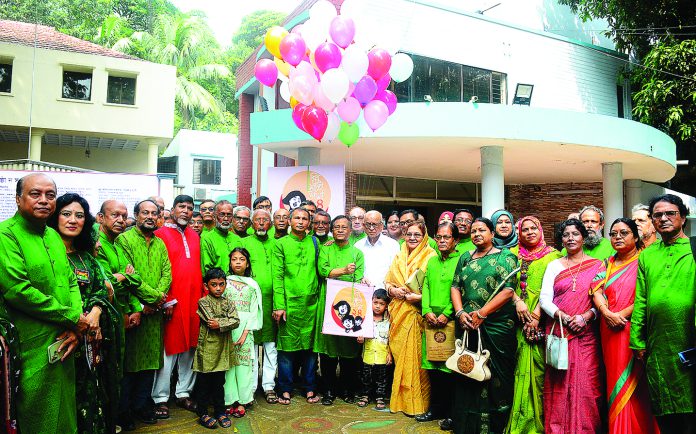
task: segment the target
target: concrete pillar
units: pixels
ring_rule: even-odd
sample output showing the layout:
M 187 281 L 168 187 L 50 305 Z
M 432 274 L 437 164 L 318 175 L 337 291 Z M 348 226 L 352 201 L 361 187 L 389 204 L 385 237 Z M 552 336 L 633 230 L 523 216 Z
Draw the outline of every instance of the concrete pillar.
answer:
M 503 147 L 499 146 L 486 146 L 481 148 L 481 181 L 482 203 L 482 216 L 490 218 L 493 212 L 504 207 L 504 178 L 503 155 Z
M 627 179 L 624 184 L 626 201 L 624 209 L 624 215 L 631 218 L 631 211 L 632 207 L 639 203 L 641 203 L 642 199 L 642 180 L 638 179 Z
M 157 174 L 157 167 L 159 152 L 159 140 L 153 139 L 147 139 L 148 149 L 148 164 L 147 169 L 149 174 Z
M 29 154 L 29 159 L 35 161 L 41 161 L 42 147 L 42 139 L 45 134 L 45 131 L 40 129 L 31 129 L 30 145 Z
M 605 236 L 611 224 L 614 220 L 624 215 L 623 196 L 623 182 L 622 163 L 613 162 L 611 163 L 602 163 L 603 185 L 603 208 L 605 223 Z
M 311 166 L 320 164 L 320 149 L 316 147 L 300 147 L 298 150 L 298 166 Z

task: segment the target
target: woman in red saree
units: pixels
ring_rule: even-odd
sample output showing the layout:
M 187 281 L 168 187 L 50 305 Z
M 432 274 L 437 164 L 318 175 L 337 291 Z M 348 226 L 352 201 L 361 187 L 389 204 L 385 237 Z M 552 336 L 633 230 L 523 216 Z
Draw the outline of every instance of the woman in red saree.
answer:
M 640 240 L 637 226 L 631 219 L 621 218 L 613 222 L 609 234 L 612 246 L 617 253 L 609 258 L 596 277 L 594 287 L 591 292 L 595 305 L 603 317 L 600 326 L 601 342 L 606 373 L 607 387 L 609 434 L 619 434 L 643 433 L 648 434 L 658 433 L 659 429 L 651 410 L 643 363 L 635 359 L 629 345 L 631 324 L 630 319 L 633 309 L 638 265 L 639 247 Z
M 568 344 L 568 370 L 559 370 L 547 365 L 543 392 L 544 424 L 546 434 L 594 434 L 602 431 L 603 390 L 602 385 L 602 363 L 598 329 L 595 322 L 596 315 L 589 293 L 594 278 L 602 266 L 602 262 L 586 255 L 583 250 L 583 242 L 589 233 L 578 219 L 571 219 L 562 223 L 559 229 L 567 255 L 551 262 L 545 271 L 540 298 L 541 307 L 546 314 L 546 333 L 550 335 L 552 324 L 556 323 L 554 335 L 560 336 L 560 328 L 557 322 L 562 321 Z

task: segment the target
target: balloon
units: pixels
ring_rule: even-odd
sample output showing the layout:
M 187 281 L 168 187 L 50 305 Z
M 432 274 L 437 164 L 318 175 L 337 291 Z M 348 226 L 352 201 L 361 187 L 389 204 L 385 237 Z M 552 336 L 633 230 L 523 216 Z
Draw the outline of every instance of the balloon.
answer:
M 389 111 L 387 105 L 383 101 L 377 100 L 373 100 L 366 105 L 364 109 L 364 118 L 369 127 L 374 131 L 383 125 L 386 121 L 389 115 Z
M 300 104 L 295 98 L 291 96 L 290 99 L 289 103 L 291 107 L 292 108 L 293 108 L 298 104 Z
M 275 57 L 274 58 L 274 63 L 275 63 L 277 67 L 279 72 L 286 77 L 288 77 L 290 70 L 290 65 L 282 60 L 282 59 Z
M 296 34 L 300 36 L 302 35 L 303 24 L 299 24 L 295 26 L 294 26 L 291 31 L 290 33 Z
M 323 21 L 330 22 L 337 14 L 336 8 L 333 4 L 326 0 L 319 0 L 310 8 L 309 13 L 310 19 L 318 21 Z
M 338 135 L 339 140 L 343 143 L 348 147 L 351 147 L 357 140 L 359 136 L 359 126 L 355 123 L 348 123 L 344 121 L 341 123 Z
M 304 40 L 309 51 L 314 51 L 318 45 L 326 41 L 328 34 L 328 27 L 329 23 L 324 23 L 310 19 L 304 23 L 302 30 L 302 37 Z
M 337 45 L 330 42 L 324 42 L 317 47 L 314 52 L 314 56 L 316 64 L 320 71 L 323 73 L 330 69 L 339 67 L 341 63 L 341 52 Z
M 388 88 L 391 81 L 391 77 L 388 73 L 383 76 L 383 77 L 376 81 L 378 90 L 378 92 L 381 91 L 385 90 Z
M 334 42 L 340 47 L 344 49 L 350 45 L 355 35 L 355 24 L 353 19 L 341 16 L 336 16 L 331 22 L 329 30 L 329 34 Z
M 365 16 L 365 12 L 368 5 L 368 0 L 344 0 L 341 5 L 340 10 L 340 15 L 344 17 L 351 18 L 357 20 Z
M 353 44 L 348 47 L 343 54 L 342 67 L 348 76 L 349 80 L 354 83 L 359 81 L 364 75 L 366 75 L 369 64 L 369 60 L 365 51 L 357 45 Z
M 326 112 L 322 109 L 315 106 L 308 106 L 302 114 L 302 123 L 303 129 L 319 142 L 323 137 L 328 125 L 328 118 Z
M 292 98 L 288 82 L 282 82 L 280 86 L 279 90 L 281 98 L 285 101 L 291 103 L 292 103 Z
M 313 92 L 315 85 L 307 76 L 299 76 L 290 80 L 290 89 L 292 96 L 305 105 L 309 105 L 313 102 L 314 96 Z
M 349 85 L 348 90 L 344 96 L 344 98 L 346 98 L 350 97 L 353 93 L 355 89 L 355 83 L 354 83 L 349 80 L 348 83 Z
M 378 91 L 374 99 L 381 101 L 385 103 L 388 109 L 388 110 L 390 116 L 396 109 L 397 105 L 397 99 L 396 95 L 392 92 L 388 90 L 382 90 Z
M 342 120 L 346 122 L 351 123 L 355 122 L 358 118 L 360 114 L 361 108 L 360 104 L 357 99 L 352 97 L 348 97 L 343 101 L 338 104 L 337 108 L 337 112 L 339 116 Z
M 291 70 L 289 76 L 291 80 L 296 77 L 301 76 L 305 76 L 311 79 L 317 80 L 315 74 L 314 69 L 309 62 L 303 61 Z
M 388 73 L 390 69 L 392 60 L 391 61 L 391 56 L 386 50 L 379 48 L 373 48 L 368 54 L 369 65 L 368 68 L 368 75 L 369 75 L 376 80 L 378 80 Z
M 328 115 L 328 122 L 326 130 L 322 139 L 323 140 L 333 141 L 337 137 L 340 127 L 341 122 L 339 116 L 334 112 L 330 112 Z
M 314 87 L 314 105 L 318 106 L 328 112 L 330 112 L 334 110 L 336 106 L 335 103 L 330 100 L 324 93 L 322 86 L 318 85 Z
M 354 97 L 363 105 L 364 105 L 371 101 L 374 97 L 377 92 L 377 85 L 374 79 L 370 76 L 366 75 L 357 83 L 355 89 L 353 93 Z
M 408 79 L 411 75 L 413 71 L 414 66 L 413 61 L 410 56 L 404 53 L 399 53 L 393 56 L 392 61 L 391 68 L 389 69 L 389 73 L 394 81 L 398 83 L 402 82 Z
M 302 60 L 306 52 L 306 45 L 301 36 L 291 33 L 284 37 L 280 44 L 279 49 L 283 58 L 283 60 L 293 66 L 297 66 Z
M 280 43 L 285 36 L 288 35 L 288 31 L 282 27 L 278 26 L 274 26 L 269 29 L 266 33 L 264 39 L 265 45 L 267 50 L 276 57 L 282 58 L 279 48 Z
M 278 69 L 274 62 L 269 59 L 260 59 L 256 64 L 254 70 L 256 79 L 263 84 L 269 87 L 271 87 L 275 84 L 278 77 Z
M 320 86 L 325 96 L 334 104 L 339 103 L 346 95 L 348 91 L 350 83 L 346 74 L 342 69 L 337 68 L 327 70 L 323 75 Z
M 302 124 L 302 115 L 307 107 L 303 104 L 301 103 L 297 103 L 293 109 L 292 112 L 292 118 L 295 124 L 300 130 L 304 131 Z

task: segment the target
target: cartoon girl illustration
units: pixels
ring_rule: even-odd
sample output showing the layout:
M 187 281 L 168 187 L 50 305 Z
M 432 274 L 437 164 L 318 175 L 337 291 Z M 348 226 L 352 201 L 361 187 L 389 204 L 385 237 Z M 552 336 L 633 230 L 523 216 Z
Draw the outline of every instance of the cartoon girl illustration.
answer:
M 351 332 L 354 326 L 354 319 L 352 315 L 347 315 L 342 318 L 342 322 L 346 333 L 347 333 Z
M 363 319 L 362 317 L 358 315 L 359 316 L 355 316 L 354 321 L 354 326 L 352 329 L 353 332 L 356 332 L 362 329 L 361 324 L 362 326 Z
M 335 304 L 333 307 L 337 312 L 337 315 L 342 319 L 348 314 L 349 314 L 351 310 L 351 306 L 350 305 L 347 301 L 343 300 Z
M 305 196 L 301 191 L 297 190 L 293 190 L 286 195 L 282 200 L 282 203 L 288 206 L 289 210 L 292 210 L 300 206 L 301 203 L 306 200 Z

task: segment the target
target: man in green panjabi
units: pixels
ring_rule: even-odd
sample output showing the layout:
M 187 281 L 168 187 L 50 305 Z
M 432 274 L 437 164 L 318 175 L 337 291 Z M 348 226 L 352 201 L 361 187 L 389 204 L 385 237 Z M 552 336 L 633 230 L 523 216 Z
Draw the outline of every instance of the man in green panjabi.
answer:
M 352 247 L 358 241 L 366 237 L 367 235 L 364 229 L 364 220 L 366 211 L 360 207 L 353 207 L 349 212 L 349 218 L 351 222 L 352 229 L 349 241 L 349 243 Z
M 331 219 L 330 215 L 326 211 L 320 210 L 315 213 L 314 218 L 312 222 L 313 232 L 318 241 L 322 245 L 331 239 L 330 231 L 329 230 Z
M 662 433 L 696 433 L 696 371 L 682 365 L 677 354 L 696 345 L 695 313 L 696 291 L 696 267 L 689 240 L 683 231 L 688 210 L 679 196 L 667 194 L 652 199 L 649 206 L 653 224 L 662 238 L 640 253 L 633 313 L 631 319 L 630 347 L 638 359 L 645 363 L 652 408 Z
M 14 216 L 0 224 L 0 292 L 10 318 L 19 333 L 19 356 L 21 368 L 17 398 L 17 422 L 22 433 L 52 432 L 77 433 L 74 359 L 71 355 L 89 326 L 82 309 L 82 302 L 75 275 L 69 263 L 64 245 L 58 233 L 45 225 L 49 217 L 55 210 L 57 190 L 54 181 L 46 175 L 35 173 L 22 178 L 17 182 L 16 199 L 18 210 Z M 59 361 L 49 361 L 50 346 L 62 339 L 66 339 L 58 346 Z
M 471 228 L 474 218 L 473 213 L 467 209 L 457 209 L 454 213 L 454 218 L 453 222 L 457 227 L 459 234 L 459 240 L 455 248 L 458 255 L 460 255 L 467 251 L 475 250 L 476 248 L 471 239 Z
M 230 252 L 236 247 L 242 247 L 242 239 L 235 232 L 232 226 L 233 214 L 233 206 L 229 201 L 223 200 L 217 203 L 215 209 L 216 226 L 214 230 L 208 232 L 204 231 L 201 240 L 201 265 L 203 275 L 207 270 L 218 267 L 227 273 L 230 269 L 229 258 Z
M 266 211 L 272 216 L 272 204 L 270 199 L 266 196 L 258 196 L 254 201 L 252 205 L 252 216 L 253 212 L 259 209 L 262 209 Z M 273 221 L 271 221 L 271 225 L 267 232 L 269 238 L 274 238 L 275 232 L 275 228 L 273 225 Z M 248 235 L 252 235 L 255 233 L 255 229 L 252 223 L 247 230 Z
M 604 260 L 617 253 L 612 247 L 610 241 L 603 237 L 602 233 L 604 228 L 604 216 L 602 210 L 592 205 L 583 207 L 579 214 L 579 218 L 587 230 L 589 235 L 585 240 L 584 251 L 587 255 L 600 260 Z
M 282 208 L 280 208 L 273 213 L 273 236 L 269 232 L 269 237 L 273 237 L 276 241 L 277 240 L 287 235 L 289 226 L 289 210 Z
M 244 206 L 237 206 L 233 208 L 233 227 L 235 234 L 241 238 L 245 238 L 249 235 L 247 231 L 251 226 L 251 211 L 248 207 Z
M 278 402 L 275 393 L 275 376 L 277 365 L 277 351 L 276 347 L 277 325 L 272 316 L 273 312 L 273 292 L 272 261 L 273 247 L 276 241 L 273 237 L 269 236 L 269 229 L 271 225 L 271 215 L 267 210 L 260 208 L 255 210 L 252 215 L 252 223 L 255 233 L 242 240 L 242 245 L 249 252 L 252 272 L 252 276 L 260 287 L 262 298 L 263 320 L 261 329 L 254 332 L 254 343 L 263 348 L 262 386 L 267 402 L 272 403 Z M 258 378 L 258 359 L 254 364 L 254 378 Z M 257 350 L 254 355 L 259 355 Z
M 423 216 L 419 214 L 416 210 L 412 209 L 408 209 L 402 211 L 399 215 L 399 223 L 401 227 L 402 232 L 404 236 L 409 225 L 415 221 L 421 221 L 425 226 L 425 220 Z M 428 245 L 437 251 L 437 244 L 431 236 L 428 240 Z M 399 241 L 400 246 L 405 242 L 405 238 L 402 237 Z
M 205 199 L 200 204 L 199 209 L 203 222 L 202 234 L 203 233 L 209 232 L 214 230 L 216 226 L 215 214 L 216 202 L 210 199 Z
M 121 407 L 121 423 L 132 426 L 131 410 L 143 423 L 155 424 L 157 420 L 150 404 L 150 398 L 155 372 L 163 367 L 163 339 L 162 324 L 163 316 L 160 307 L 168 292 L 172 281 L 171 266 L 164 242 L 154 234 L 160 212 L 158 205 L 149 198 L 135 205 L 134 210 L 136 224 L 135 228 L 120 235 L 116 238 L 117 249 L 121 249 L 128 263 L 133 265 L 136 275 L 140 282 L 138 297 L 143 306 L 140 325 L 126 331 L 126 352 Z
M 289 404 L 292 389 L 295 362 L 301 363 L 305 390 L 308 402 L 313 403 L 318 401 L 316 389 L 316 374 L 317 356 L 312 351 L 316 311 L 318 302 L 318 281 L 316 269 L 318 242 L 306 233 L 310 223 L 309 212 L 302 208 L 295 208 L 290 215 L 291 233 L 276 241 L 273 251 L 273 318 L 279 323 L 277 343 L 278 355 L 278 390 L 281 394 L 279 401 L 283 404 Z

